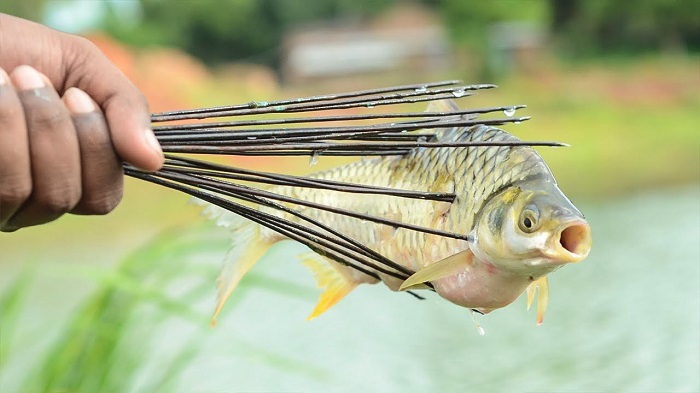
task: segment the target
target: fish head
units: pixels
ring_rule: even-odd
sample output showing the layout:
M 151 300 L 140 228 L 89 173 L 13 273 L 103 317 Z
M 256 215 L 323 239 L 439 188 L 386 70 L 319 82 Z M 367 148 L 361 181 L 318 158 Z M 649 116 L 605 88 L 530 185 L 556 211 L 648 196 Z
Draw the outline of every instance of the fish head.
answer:
M 555 182 L 544 179 L 537 179 L 508 186 L 488 200 L 477 217 L 477 221 L 471 234 L 470 248 L 476 257 L 483 261 L 487 261 L 500 269 L 522 275 L 528 275 L 532 280 L 541 277 L 557 269 L 565 264 L 580 262 L 588 256 L 592 242 L 590 226 L 582 214 L 558 188 Z

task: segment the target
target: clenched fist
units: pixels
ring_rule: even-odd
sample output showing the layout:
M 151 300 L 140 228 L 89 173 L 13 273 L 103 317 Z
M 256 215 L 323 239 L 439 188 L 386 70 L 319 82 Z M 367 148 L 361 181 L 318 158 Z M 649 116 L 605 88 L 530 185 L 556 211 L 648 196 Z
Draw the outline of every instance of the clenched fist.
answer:
M 158 170 L 163 162 L 162 152 L 150 128 L 148 103 L 140 92 L 94 45 L 84 38 L 56 31 L 35 23 L 0 13 L 0 231 L 7 232 L 52 221 L 66 213 L 81 214 L 105 214 L 112 210 L 121 199 L 123 179 L 121 162 L 125 161 L 145 170 Z

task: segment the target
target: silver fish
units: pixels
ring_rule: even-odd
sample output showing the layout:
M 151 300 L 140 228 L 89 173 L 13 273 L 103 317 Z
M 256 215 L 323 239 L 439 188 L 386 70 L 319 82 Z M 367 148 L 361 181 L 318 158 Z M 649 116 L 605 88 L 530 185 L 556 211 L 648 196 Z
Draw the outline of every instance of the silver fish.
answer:
M 274 193 L 376 217 L 382 217 L 412 225 L 466 235 L 462 238 L 452 238 L 360 219 L 304 206 L 294 207 L 295 211 L 319 221 L 416 273 L 404 280 L 377 270 L 370 275 L 339 263 L 324 256 L 323 247 L 301 257 L 302 262 L 311 269 L 324 292 L 309 318 L 314 318 L 335 304 L 359 284 L 383 281 L 392 291 L 425 287 L 429 282 L 440 296 L 455 304 L 485 313 L 509 305 L 526 290 L 529 308 L 538 289 L 538 324 L 542 322 L 548 299 L 547 274 L 568 263 L 579 262 L 586 258 L 591 248 L 590 227 L 582 214 L 560 190 L 550 170 L 539 154 L 529 146 L 477 146 L 473 147 L 417 148 L 405 155 L 367 159 L 309 176 L 315 178 L 401 189 L 454 193 L 457 197 L 451 202 L 434 201 L 378 195 L 350 194 L 327 190 L 282 186 L 271 189 Z M 270 246 L 285 237 L 254 222 L 238 219 L 231 213 L 211 207 L 209 213 L 233 231 L 234 244 L 218 280 L 218 302 L 212 324 L 240 280 Z M 457 128 L 437 133 L 440 142 L 485 141 L 520 141 L 502 129 L 479 125 L 468 128 Z M 312 225 L 287 212 L 263 206 L 260 211 L 306 226 Z M 456 105 L 448 100 L 438 104 L 440 110 L 457 110 Z

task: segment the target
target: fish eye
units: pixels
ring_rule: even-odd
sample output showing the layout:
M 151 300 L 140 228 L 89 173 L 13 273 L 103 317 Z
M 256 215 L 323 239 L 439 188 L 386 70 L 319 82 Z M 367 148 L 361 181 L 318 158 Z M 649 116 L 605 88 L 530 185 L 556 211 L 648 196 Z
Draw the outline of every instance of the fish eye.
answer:
M 519 226 L 522 231 L 528 233 L 532 233 L 536 229 L 538 216 L 536 209 L 526 208 L 522 213 L 519 222 Z

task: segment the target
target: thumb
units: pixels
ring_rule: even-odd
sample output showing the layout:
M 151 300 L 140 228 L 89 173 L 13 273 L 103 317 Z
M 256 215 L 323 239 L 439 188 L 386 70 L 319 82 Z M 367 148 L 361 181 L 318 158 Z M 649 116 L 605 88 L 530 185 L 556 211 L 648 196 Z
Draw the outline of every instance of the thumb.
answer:
M 163 164 L 163 155 L 162 150 L 150 127 L 150 111 L 145 97 L 97 47 L 86 39 L 78 39 L 74 45 L 78 47 L 71 51 L 73 60 L 68 63 L 66 86 L 74 86 L 86 92 L 103 110 L 110 132 L 113 145 L 119 157 L 123 160 L 143 170 L 152 171 L 158 170 Z

